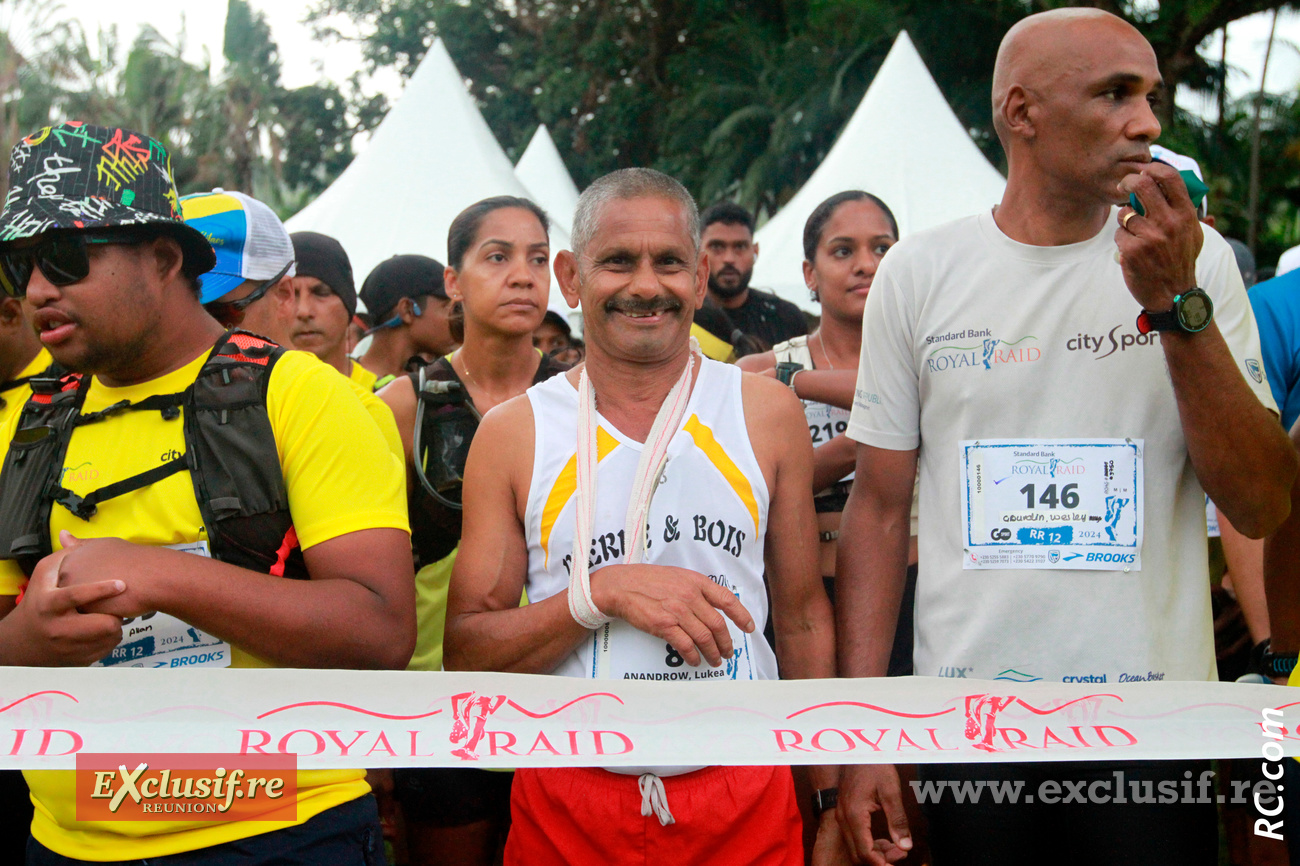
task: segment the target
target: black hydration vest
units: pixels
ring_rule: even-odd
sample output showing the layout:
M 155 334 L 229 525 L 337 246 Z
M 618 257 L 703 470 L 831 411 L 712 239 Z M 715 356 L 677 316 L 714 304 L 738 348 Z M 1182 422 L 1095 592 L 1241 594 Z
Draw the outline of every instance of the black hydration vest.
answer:
M 124 400 L 96 413 L 81 413 L 92 377 L 54 369 L 31 380 L 32 396 L 24 406 L 0 476 L 0 559 L 14 559 L 29 576 L 37 563 L 53 551 L 49 526 L 53 505 L 58 505 L 85 521 L 93 519 L 99 503 L 147 486 L 182 471 L 189 470 L 213 558 L 259 572 L 300 579 L 308 578 L 290 515 L 288 496 L 266 405 L 271 370 L 285 350 L 267 339 L 236 329 L 222 335 L 191 385 L 178 394 L 154 395 L 134 404 Z M 124 411 L 159 411 L 165 422 L 182 419 L 186 453 L 155 468 L 79 496 L 61 486 L 67 450 L 76 427 L 108 420 Z
M 458 546 L 461 533 L 460 487 L 469 448 L 480 418 L 466 389 L 447 358 L 441 357 L 409 375 L 418 398 L 413 460 L 418 483 L 409 506 L 412 544 L 421 566 L 443 559 Z M 570 368 L 543 354 L 532 383 L 538 384 Z

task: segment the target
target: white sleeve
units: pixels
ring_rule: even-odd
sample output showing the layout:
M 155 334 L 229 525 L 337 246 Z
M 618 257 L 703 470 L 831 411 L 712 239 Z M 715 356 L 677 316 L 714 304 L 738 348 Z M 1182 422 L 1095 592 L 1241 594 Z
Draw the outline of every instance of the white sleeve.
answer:
M 895 258 L 885 257 L 875 277 L 865 306 L 861 353 L 853 407 L 846 435 L 855 441 L 883 449 L 905 451 L 919 447 L 919 384 L 914 347 L 915 321 L 909 287 L 902 285 L 911 273 L 906 258 L 894 251 Z
M 1214 304 L 1214 319 L 1246 383 L 1264 406 L 1277 414 L 1278 409 L 1267 380 L 1263 363 L 1258 329 L 1244 285 L 1232 249 L 1217 231 L 1207 227 L 1204 232 L 1205 242 L 1197 263 L 1197 282 L 1211 297 Z

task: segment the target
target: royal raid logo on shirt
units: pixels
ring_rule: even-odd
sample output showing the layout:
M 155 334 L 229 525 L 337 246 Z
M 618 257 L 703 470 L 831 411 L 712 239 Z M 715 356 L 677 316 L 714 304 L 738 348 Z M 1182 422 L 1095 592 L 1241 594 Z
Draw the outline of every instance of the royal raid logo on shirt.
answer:
M 1042 356 L 1038 338 L 1032 335 L 1025 335 L 1009 340 L 994 336 L 991 329 L 967 329 L 925 337 L 930 352 L 924 361 L 929 372 L 944 372 L 964 368 L 991 370 L 1001 365 L 1039 362 Z

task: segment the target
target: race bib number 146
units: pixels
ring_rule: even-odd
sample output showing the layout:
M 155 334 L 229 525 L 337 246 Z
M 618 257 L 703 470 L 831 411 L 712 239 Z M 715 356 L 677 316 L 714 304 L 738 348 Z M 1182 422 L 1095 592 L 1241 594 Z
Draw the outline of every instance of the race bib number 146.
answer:
M 964 528 L 964 568 L 1084 569 L 1139 572 L 1141 565 L 1143 498 L 1142 439 L 1063 440 L 970 440 L 959 442 L 962 468 L 961 503 Z

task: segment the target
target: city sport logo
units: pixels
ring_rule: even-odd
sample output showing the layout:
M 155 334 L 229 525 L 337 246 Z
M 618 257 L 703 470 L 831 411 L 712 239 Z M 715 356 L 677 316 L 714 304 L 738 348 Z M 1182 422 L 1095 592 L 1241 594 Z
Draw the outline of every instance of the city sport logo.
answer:
M 1011 341 L 985 335 L 979 340 L 959 340 L 958 344 L 934 348 L 925 360 L 929 372 L 942 372 L 962 368 L 972 368 L 991 370 L 996 366 L 1037 362 L 1042 356 L 1037 336 L 1027 335 Z M 970 332 L 970 334 L 989 335 L 989 330 Z
M 75 777 L 76 821 L 173 821 L 220 822 L 245 821 L 297 821 L 297 755 L 290 754 L 77 753 Z

